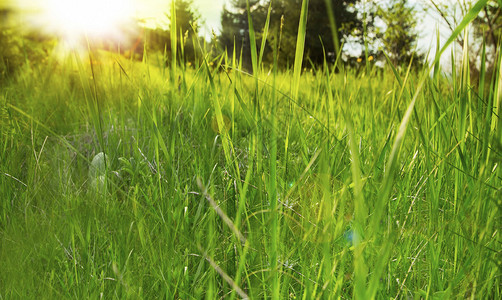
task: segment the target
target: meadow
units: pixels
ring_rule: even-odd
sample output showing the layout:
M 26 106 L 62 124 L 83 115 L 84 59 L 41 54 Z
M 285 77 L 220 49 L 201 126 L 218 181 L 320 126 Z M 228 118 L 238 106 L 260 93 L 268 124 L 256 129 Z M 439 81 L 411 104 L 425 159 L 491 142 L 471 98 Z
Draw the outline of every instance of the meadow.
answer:
M 263 64 L 255 48 L 252 73 L 243 71 L 234 55 L 208 56 L 198 64 L 179 63 L 166 66 L 161 55 L 146 55 L 141 63 L 117 55 L 95 50 L 88 56 L 49 57 L 45 63 L 29 65 L 0 90 L 0 299 L 117 298 L 213 299 L 217 298 L 366 299 L 395 299 L 502 298 L 500 216 L 502 194 L 500 101 L 502 96 L 502 78 L 497 71 L 488 81 L 483 68 L 477 80 L 471 80 L 467 55 L 450 70 L 441 70 L 438 57 L 431 67 L 419 69 L 386 67 L 381 69 L 368 62 L 360 70 L 348 69 L 337 71 L 331 66 L 303 69 L 300 58 L 289 71 Z M 499 52 L 497 68 L 501 69 Z

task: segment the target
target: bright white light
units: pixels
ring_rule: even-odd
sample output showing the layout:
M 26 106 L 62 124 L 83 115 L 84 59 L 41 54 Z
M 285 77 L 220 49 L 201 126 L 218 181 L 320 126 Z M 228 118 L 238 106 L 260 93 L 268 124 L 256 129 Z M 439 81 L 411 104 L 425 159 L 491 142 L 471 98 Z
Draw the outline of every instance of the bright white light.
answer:
M 57 34 L 70 44 L 75 44 L 84 38 L 109 38 L 116 39 L 120 38 L 121 32 L 121 27 L 131 23 L 134 10 L 131 0 L 44 0 L 41 9 L 48 30 Z

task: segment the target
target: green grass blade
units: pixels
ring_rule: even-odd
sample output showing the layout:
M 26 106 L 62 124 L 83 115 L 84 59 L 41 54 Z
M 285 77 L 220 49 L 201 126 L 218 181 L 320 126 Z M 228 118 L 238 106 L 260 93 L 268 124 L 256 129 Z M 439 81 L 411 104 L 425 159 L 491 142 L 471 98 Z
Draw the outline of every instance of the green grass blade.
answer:
M 248 23 L 249 31 L 250 46 L 251 54 L 252 65 L 253 73 L 256 78 L 256 84 L 257 86 L 258 72 L 259 72 L 258 67 L 258 61 L 256 43 L 256 37 L 253 25 L 253 23 L 250 10 L 249 0 L 246 0 L 247 10 Z
M 498 54 L 497 62 L 495 70 L 499 69 L 495 73 L 495 82 L 496 82 L 494 90 L 493 102 L 493 106 L 497 108 L 497 112 L 496 116 L 492 120 L 492 128 L 496 129 L 495 138 L 495 142 L 499 142 L 497 146 L 499 150 L 502 150 L 502 122 L 500 121 L 502 113 L 502 107 L 501 109 L 502 101 L 502 74 L 501 76 L 502 70 L 502 41 L 501 41 L 498 48 L 499 49 Z M 501 174 L 500 167 L 499 169 L 499 174 Z
M 441 71 L 440 61 L 441 60 L 437 59 L 434 64 L 434 77 L 436 85 L 438 85 L 439 77 L 440 69 Z M 440 44 L 440 36 L 439 25 L 436 30 L 436 53 L 439 53 L 441 49 Z
M 481 109 L 481 104 L 484 99 L 485 82 L 486 74 L 486 41 L 483 37 L 482 51 L 481 56 L 481 62 L 479 80 L 478 92 L 479 98 L 482 101 L 478 101 L 479 105 L 478 106 L 478 111 L 482 110 Z
M 401 146 L 406 135 L 407 128 L 413 112 L 415 104 L 419 95 L 419 93 L 423 86 L 428 74 L 427 70 L 425 70 L 418 85 L 414 95 L 402 119 L 395 138 L 386 166 L 384 176 L 375 205 L 371 221 L 369 228 L 370 236 L 372 236 L 377 233 L 380 227 L 379 223 L 390 194 L 394 181 L 394 177 L 398 167 L 398 159 L 401 148 Z
M 332 1 L 328 0 L 325 0 L 325 3 L 329 21 L 330 28 L 334 44 L 334 50 L 337 55 L 336 59 L 335 60 L 335 66 L 339 67 L 342 71 L 343 69 L 343 65 L 341 61 L 339 59 L 342 47 L 340 47 L 338 36 L 338 29 L 337 29 L 335 17 L 333 12 Z
M 174 87 L 176 83 L 176 79 L 177 53 L 177 34 L 176 30 L 177 26 L 176 13 L 176 0 L 171 0 L 171 8 L 170 25 L 171 31 L 170 29 L 171 47 L 171 81 Z
M 355 218 L 353 226 L 354 234 L 354 288 L 354 294 L 356 299 L 367 299 L 367 283 L 368 267 L 365 261 L 364 252 L 365 247 L 363 243 L 364 235 L 368 213 L 367 207 L 363 195 L 363 186 L 361 178 L 360 163 L 359 151 L 351 119 L 347 118 L 345 120 L 349 137 L 349 144 L 352 160 L 351 167 L 352 179 L 354 186 L 354 210 Z
M 262 65 L 262 61 L 265 49 L 269 29 L 271 12 L 272 10 L 272 0 L 269 5 L 265 24 L 263 30 L 261 43 L 259 57 L 258 62 L 258 66 L 261 67 Z
M 436 53 L 436 57 L 433 63 L 433 65 L 439 61 L 441 56 L 451 43 L 453 43 L 459 35 L 465 28 L 465 27 L 475 19 L 483 8 L 485 7 L 489 0 L 479 0 L 466 14 L 458 26 L 454 30 L 448 39 L 439 52 Z
M 278 136 L 277 129 L 278 125 L 276 116 L 277 110 L 276 82 L 277 78 L 277 70 L 278 44 L 275 40 L 274 47 L 274 59 L 273 70 L 271 104 L 271 124 L 270 151 L 270 166 L 269 189 L 269 198 L 271 214 L 271 239 L 270 243 L 271 267 L 274 271 L 277 267 L 278 253 L 280 242 L 280 231 L 278 205 L 278 201 L 277 184 L 278 180 L 277 175 L 277 148 Z M 280 289 L 279 272 L 274 272 L 272 279 L 272 298 L 277 300 L 280 296 Z M 266 27 L 268 31 L 268 24 L 271 8 L 271 3 L 269 9 Z M 264 43 L 262 40 L 262 52 L 264 47 Z
M 308 12 L 308 8 L 309 0 L 303 0 L 302 3 L 300 15 L 300 19 L 298 29 L 298 33 L 296 43 L 296 47 L 294 64 L 293 79 L 293 98 L 297 101 L 300 84 L 300 78 L 302 67 L 306 35 L 306 31 Z

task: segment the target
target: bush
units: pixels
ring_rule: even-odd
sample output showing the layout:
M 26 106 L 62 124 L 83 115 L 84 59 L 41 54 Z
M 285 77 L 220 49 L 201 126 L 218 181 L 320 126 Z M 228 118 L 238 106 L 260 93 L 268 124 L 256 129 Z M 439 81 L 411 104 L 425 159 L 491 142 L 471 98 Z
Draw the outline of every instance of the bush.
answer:
M 19 38 L 16 38 L 12 31 L 13 30 L 3 27 L 0 30 L 0 43 L 2 46 L 0 49 L 0 85 L 21 66 L 23 62 L 23 57 L 20 46 L 21 44 Z
M 44 36 L 38 33 L 27 33 L 21 32 L 19 27 L 11 26 L 6 22 L 0 22 L 0 45 L 3 45 L 0 48 L 0 85 L 2 85 L 16 74 L 21 68 L 27 64 L 38 64 L 46 61 L 50 53 L 54 46 L 54 40 L 50 37 Z

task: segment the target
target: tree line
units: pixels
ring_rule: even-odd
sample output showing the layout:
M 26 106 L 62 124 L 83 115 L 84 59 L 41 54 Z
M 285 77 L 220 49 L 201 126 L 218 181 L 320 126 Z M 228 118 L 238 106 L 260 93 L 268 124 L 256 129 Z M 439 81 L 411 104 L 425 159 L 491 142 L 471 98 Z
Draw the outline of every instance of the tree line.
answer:
M 370 1 L 354 0 L 308 0 L 306 7 L 308 11 L 305 42 L 304 61 L 305 67 L 315 67 L 327 62 L 333 64 L 340 53 L 340 61 L 350 67 L 364 66 L 366 60 L 385 62 L 388 58 L 394 66 L 407 66 L 412 60 L 415 66 L 419 66 L 425 61 L 424 54 L 417 51 L 417 43 L 419 36 L 417 29 L 417 13 L 425 7 L 416 8 L 409 0 Z M 264 27 L 268 26 L 262 60 L 265 64 L 273 62 L 273 44 L 278 46 L 278 65 L 282 68 L 286 69 L 292 66 L 294 61 L 302 0 L 232 0 L 223 9 L 221 16 L 221 32 L 213 34 L 210 42 L 200 35 L 200 28 L 203 21 L 192 0 L 176 0 L 174 10 L 166 12 L 166 19 L 176 15 L 176 28 L 143 29 L 142 36 L 143 45 L 134 50 L 140 52 L 136 57 L 143 57 L 143 49 L 165 53 L 167 65 L 171 61 L 171 31 L 176 29 L 176 38 L 178 63 L 198 65 L 208 52 L 211 58 L 217 57 L 225 51 L 231 58 L 234 53 L 244 69 L 251 70 L 250 19 L 253 25 L 257 46 L 261 45 L 262 40 L 265 36 Z M 32 32 L 29 36 L 21 36 L 17 29 L 7 25 L 11 9 L 0 8 L 0 82 L 26 61 L 26 57 L 32 59 L 42 59 L 54 43 L 52 39 Z M 488 68 L 493 68 L 501 40 L 502 25 L 501 0 L 490 0 L 473 24 L 472 35 L 477 45 L 482 45 L 484 40 L 486 45 Z M 461 20 L 457 17 L 456 6 L 447 6 L 434 0 L 429 0 L 429 9 L 436 11 L 443 17 L 446 24 L 453 30 Z M 469 47 L 473 75 L 476 73 L 476 60 L 483 47 Z M 469 6 L 465 3 L 459 6 L 463 14 L 467 13 Z M 44 42 L 44 48 L 35 46 Z M 463 47 L 463 42 L 461 38 L 458 43 Z M 27 49 L 21 49 L 27 45 L 32 45 Z M 332 24 L 336 30 L 332 32 Z M 47 39 L 52 43 L 47 45 Z
M 325 60 L 329 63 L 334 63 L 338 54 L 342 54 L 343 63 L 352 64 L 363 63 L 367 56 L 372 60 L 384 60 L 383 51 L 387 54 L 394 64 L 407 64 L 413 56 L 416 63 L 423 61 L 423 56 L 416 51 L 416 44 L 419 36 L 416 30 L 416 9 L 406 0 L 392 0 L 380 5 L 366 4 L 360 0 L 308 0 L 308 9 L 304 59 L 306 67 L 322 65 Z M 294 62 L 299 19 L 303 0 L 231 0 L 228 6 L 224 7 L 221 16 L 221 32 L 213 37 L 209 44 L 209 49 L 219 49 L 215 53 L 226 51 L 230 57 L 235 53 L 245 69 L 251 69 L 251 54 L 249 24 L 250 19 L 255 32 L 257 46 L 261 44 L 264 35 L 264 28 L 269 20 L 263 59 L 263 63 L 271 63 L 273 59 L 273 45 L 278 44 L 278 65 L 288 69 Z M 198 45 L 207 43 L 198 34 L 197 30 L 201 20 L 192 0 L 176 0 L 176 21 L 178 36 L 184 36 L 185 60 L 196 60 Z M 152 49 L 169 51 L 170 39 L 170 28 L 166 30 L 158 29 L 149 30 L 147 38 Z M 377 21 L 384 24 L 384 28 L 377 26 Z M 337 31 L 332 33 L 332 23 Z M 330 20 L 329 10 L 334 19 Z
M 417 43 L 420 36 L 417 29 L 418 15 L 422 10 L 431 10 L 441 15 L 452 31 L 462 20 L 454 17 L 459 13 L 455 11 L 459 5 L 463 16 L 468 12 L 470 2 L 457 3 L 457 5 L 438 4 L 436 0 L 429 0 L 429 5 L 418 7 L 408 0 L 371 1 L 353 0 L 308 0 L 308 12 L 305 42 L 304 63 L 306 67 L 318 66 L 324 62 L 333 63 L 340 52 L 342 62 L 350 66 L 364 65 L 366 59 L 384 62 L 388 59 L 394 66 L 406 66 L 411 62 L 416 66 L 421 66 L 425 61 L 425 54 L 417 50 Z M 223 9 L 221 16 L 221 32 L 215 35 L 208 44 L 197 32 L 201 19 L 191 0 L 176 0 L 177 31 L 184 36 L 185 60 L 196 60 L 198 50 L 202 44 L 218 53 L 226 50 L 230 57 L 235 53 L 245 69 L 251 69 L 251 53 L 249 29 L 251 20 L 255 33 L 257 46 L 261 44 L 267 19 L 269 20 L 263 62 L 270 64 L 273 60 L 273 46 L 277 41 L 278 49 L 278 65 L 288 69 L 294 62 L 297 36 L 302 0 L 232 0 Z M 472 37 L 478 45 L 482 45 L 484 39 L 491 58 L 496 57 L 502 33 L 502 15 L 500 5 L 501 0 L 490 0 L 473 24 Z M 150 35 L 152 48 L 169 50 L 169 28 L 166 32 L 157 28 Z M 475 59 L 479 56 L 482 47 L 471 47 L 473 74 L 477 67 Z M 329 10 L 334 18 L 336 32 L 332 32 Z M 491 61 L 490 66 L 494 65 L 496 61 Z M 461 38 L 458 43 L 463 46 Z

